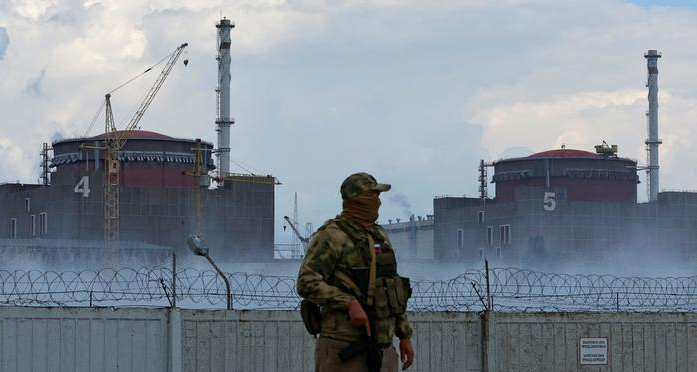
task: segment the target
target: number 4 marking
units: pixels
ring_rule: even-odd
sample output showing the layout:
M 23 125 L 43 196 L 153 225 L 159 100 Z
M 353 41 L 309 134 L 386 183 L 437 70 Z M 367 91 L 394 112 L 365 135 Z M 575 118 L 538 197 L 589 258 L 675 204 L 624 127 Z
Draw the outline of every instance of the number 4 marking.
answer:
M 556 208 L 556 193 L 554 192 L 545 192 L 544 196 L 543 205 L 544 210 L 549 211 L 554 211 Z
M 89 177 L 87 176 L 83 176 L 79 182 L 77 184 L 74 189 L 75 194 L 76 193 L 82 193 L 83 197 L 87 198 L 88 197 L 91 190 L 90 191 L 89 184 Z

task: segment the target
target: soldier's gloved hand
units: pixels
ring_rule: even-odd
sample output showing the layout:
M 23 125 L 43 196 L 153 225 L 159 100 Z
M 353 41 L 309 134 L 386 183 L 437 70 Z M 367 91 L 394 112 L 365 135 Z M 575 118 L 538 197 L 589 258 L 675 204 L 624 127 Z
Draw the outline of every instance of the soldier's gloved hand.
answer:
M 415 354 L 410 340 L 409 338 L 404 338 L 400 340 L 399 346 L 400 352 L 400 357 L 402 364 L 402 370 L 408 369 L 413 363 Z
M 370 324 L 366 313 L 359 302 L 355 299 L 352 299 L 348 306 L 348 311 L 351 323 L 355 327 L 359 328 L 365 326 L 367 336 L 371 336 Z

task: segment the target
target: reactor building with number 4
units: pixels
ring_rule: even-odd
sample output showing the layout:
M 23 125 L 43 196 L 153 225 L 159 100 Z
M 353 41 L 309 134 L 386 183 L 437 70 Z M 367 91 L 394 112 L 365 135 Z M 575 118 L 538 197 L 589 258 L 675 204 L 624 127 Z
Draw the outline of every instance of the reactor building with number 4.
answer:
M 192 234 L 201 235 L 207 242 L 212 256 L 222 260 L 249 261 L 268 261 L 274 258 L 274 191 L 277 180 L 271 175 L 237 174 L 230 172 L 230 130 L 235 121 L 230 114 L 230 33 L 235 24 L 223 18 L 216 26 L 218 47 L 217 63 L 218 71 L 216 132 L 218 139 L 217 145 L 196 139 L 184 139 L 140 129 L 138 124 L 187 44 L 182 44 L 171 54 L 158 78 L 125 128 L 117 129 L 113 123 L 110 101 L 113 90 L 105 95 L 105 133 L 96 136 L 60 140 L 43 146 L 41 183 L 35 184 L 11 183 L 0 184 L 0 247 L 5 257 L 28 257 L 54 263 L 73 260 L 77 257 L 99 259 L 110 264 L 128 259 L 139 264 L 157 264 L 177 253 L 188 255 L 187 238 Z

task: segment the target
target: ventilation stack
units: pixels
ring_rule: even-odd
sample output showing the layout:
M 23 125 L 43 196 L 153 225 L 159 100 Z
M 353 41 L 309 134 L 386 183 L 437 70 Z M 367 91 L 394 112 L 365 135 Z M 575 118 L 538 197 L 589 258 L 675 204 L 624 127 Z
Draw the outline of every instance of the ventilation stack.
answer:
M 649 109 L 647 113 L 648 129 L 648 137 L 645 143 L 646 144 L 648 163 L 647 169 L 649 194 L 649 201 L 655 201 L 658 199 L 659 185 L 659 146 L 662 142 L 658 136 L 658 82 L 657 84 L 658 73 L 657 62 L 661 55 L 657 50 L 649 50 L 644 55 L 647 61 L 648 77 L 647 85 L 648 89 L 648 97 Z
M 234 23 L 227 19 L 223 18 L 216 26 L 218 30 L 217 37 L 217 46 L 218 50 L 216 59 L 218 62 L 218 85 L 216 91 L 217 97 L 217 114 L 216 118 L 217 132 L 217 149 L 216 154 L 218 162 L 217 166 L 221 182 L 223 178 L 229 174 L 230 170 L 230 127 L 234 124 L 234 120 L 230 115 L 230 87 L 231 77 L 230 72 L 231 58 L 230 54 L 231 38 L 230 34 L 233 27 L 234 29 Z

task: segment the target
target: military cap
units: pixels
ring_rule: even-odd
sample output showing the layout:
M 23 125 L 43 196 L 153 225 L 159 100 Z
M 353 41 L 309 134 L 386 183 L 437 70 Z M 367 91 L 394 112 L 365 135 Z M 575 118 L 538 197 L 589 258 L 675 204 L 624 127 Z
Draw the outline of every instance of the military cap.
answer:
M 388 191 L 391 189 L 391 185 L 378 183 L 374 177 L 369 174 L 362 172 L 351 175 L 344 180 L 341 186 L 340 191 L 343 199 L 347 199 L 371 190 L 382 192 Z

